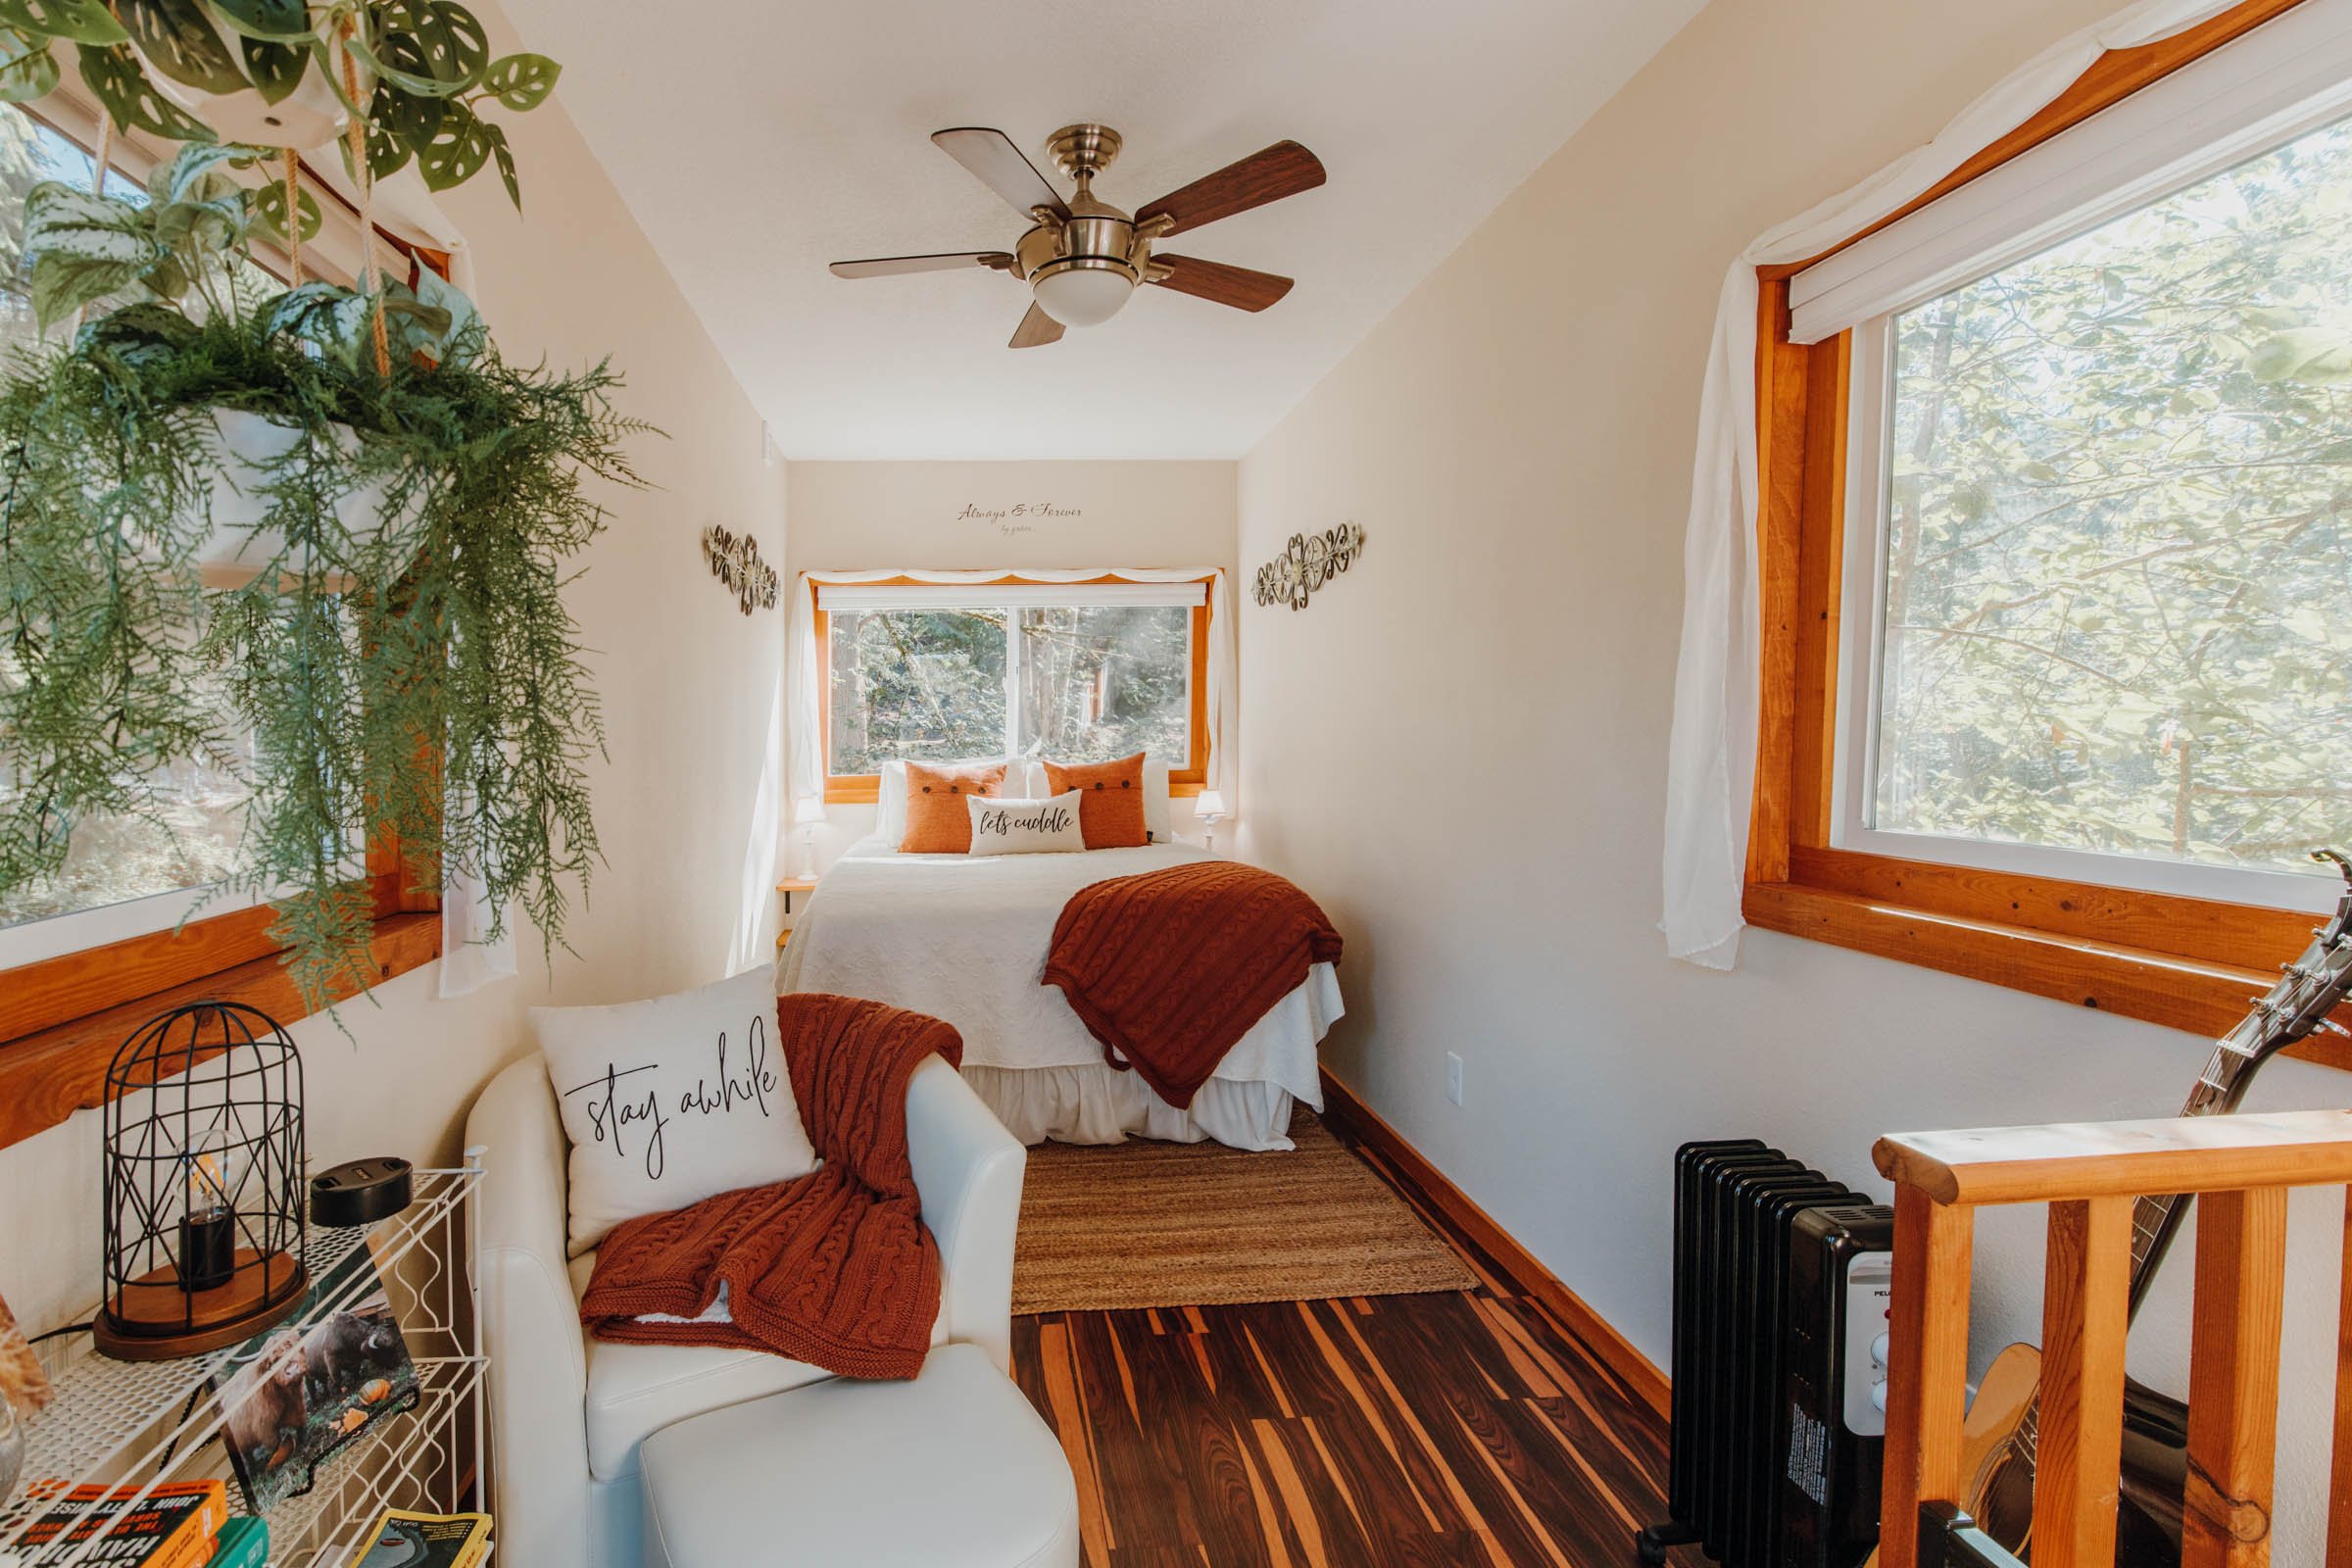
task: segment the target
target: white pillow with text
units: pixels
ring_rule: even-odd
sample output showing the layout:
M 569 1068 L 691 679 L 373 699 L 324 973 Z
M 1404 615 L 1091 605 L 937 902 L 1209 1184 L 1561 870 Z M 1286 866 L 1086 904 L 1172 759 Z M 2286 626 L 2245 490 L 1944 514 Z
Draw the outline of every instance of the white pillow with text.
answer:
M 531 1007 L 530 1017 L 560 1106 L 569 1152 L 569 1256 L 589 1251 L 622 1220 L 682 1207 L 724 1192 L 790 1179 L 812 1171 L 819 1162 L 802 1125 L 777 1032 L 773 967 L 763 966 L 694 991 L 613 1006 Z
M 1038 853 L 1083 852 L 1086 848 L 1080 824 L 1080 794 L 1074 790 L 1051 799 L 1008 799 L 974 796 L 967 801 L 972 829 L 970 855 L 975 857 Z

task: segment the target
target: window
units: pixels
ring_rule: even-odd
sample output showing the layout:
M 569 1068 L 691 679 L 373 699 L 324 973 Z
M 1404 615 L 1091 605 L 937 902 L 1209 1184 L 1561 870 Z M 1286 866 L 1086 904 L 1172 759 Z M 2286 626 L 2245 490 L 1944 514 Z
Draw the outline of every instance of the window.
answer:
M 1205 584 L 1107 581 L 1057 585 L 1009 578 L 1002 583 L 952 587 L 904 581 L 875 585 L 819 585 L 817 591 L 830 799 L 870 799 L 883 762 L 1033 753 L 1074 762 L 1103 760 L 1145 750 L 1169 760 L 1176 785 L 1198 787 L 1205 759 L 1202 741 L 1207 610 Z
M 1851 827 L 1909 840 L 1893 852 L 1984 860 L 1976 846 L 2018 846 L 2143 863 L 2082 866 L 2082 873 L 2163 889 L 2292 902 L 2292 890 L 2264 887 L 2277 875 L 2331 878 L 2307 859 L 2312 846 L 2352 842 L 2352 532 L 2341 495 L 2352 447 L 2352 122 L 2324 126 L 2069 241 L 1863 329 L 1856 432 L 1876 480 L 1854 498 L 1876 558 L 1876 678 L 1857 682 Z M 2145 862 L 2259 873 L 2229 878 L 2159 872 Z
M 202 902 L 203 891 L 229 873 L 241 842 L 251 744 L 222 690 L 211 708 L 220 741 L 213 757 L 165 767 L 151 778 L 160 807 L 153 815 L 122 813 L 85 818 L 74 824 L 66 864 L 50 878 L 0 896 L 0 970 L 129 936 L 173 927 Z M 39 338 L 21 270 L 23 197 L 37 183 L 55 179 L 86 190 L 95 187 L 95 159 L 82 147 L 13 104 L 0 104 L 0 208 L 12 220 L 0 235 L 0 343 L 31 345 Z M 135 198 L 139 184 L 118 167 L 109 179 L 110 193 Z M 5 753 L 0 753 L 0 799 L 12 795 L 17 784 Z M 10 655 L 0 649 L 0 682 L 12 677 Z
M 2310 848 L 2352 840 L 2352 558 L 2341 477 L 2352 466 L 2352 36 L 2339 8 L 2250 0 L 2169 41 L 2106 56 L 2056 102 L 1908 210 L 1812 263 L 1764 271 L 1759 362 L 1764 700 L 1745 905 L 1750 923 L 2213 1035 L 2225 1031 L 2307 941 L 2311 909 L 2331 907 L 2338 883 L 2305 858 Z
M 217 704 L 219 742 L 211 756 L 163 770 L 160 808 L 154 815 L 92 816 L 74 824 L 66 865 L 45 882 L 0 897 L 0 1148 L 103 1102 L 106 1061 L 133 1027 L 167 1006 L 201 997 L 246 1002 L 290 1022 L 306 1011 L 268 933 L 276 915 L 268 906 L 213 896 L 239 852 L 252 745 L 223 691 Z M 42 101 L 42 120 L 12 104 L 0 104 L 0 350 L 31 344 L 36 331 L 21 274 L 23 195 L 42 179 L 94 186 L 94 135 L 82 141 L 57 127 L 95 128 L 98 115 L 64 91 Z M 397 843 L 372 843 L 353 871 L 370 887 L 376 917 L 376 977 L 391 978 L 439 956 L 437 902 L 407 887 Z M 328 216 L 324 242 L 305 246 L 306 270 L 348 283 L 358 251 L 358 224 L 314 181 Z M 135 133 L 118 136 L 109 192 L 137 200 L 143 172 L 172 154 L 172 145 Z M 283 288 L 275 258 L 242 268 L 236 286 L 261 291 Z M 447 272 L 440 257 L 401 245 L 413 262 Z M 0 793 L 16 786 L 5 753 L 0 754 Z M 11 678 L 7 655 L 0 651 L 0 680 Z

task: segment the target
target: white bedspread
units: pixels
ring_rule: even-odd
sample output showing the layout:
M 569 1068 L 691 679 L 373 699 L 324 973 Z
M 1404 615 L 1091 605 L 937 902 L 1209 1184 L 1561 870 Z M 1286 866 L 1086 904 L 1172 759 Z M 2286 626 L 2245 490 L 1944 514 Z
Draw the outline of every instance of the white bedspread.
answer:
M 966 1065 L 1014 1070 L 1103 1065 L 1105 1055 L 1057 989 L 1040 983 L 1054 928 L 1071 894 L 1095 882 L 1207 858 L 1200 850 L 1178 844 L 1092 852 L 986 857 L 904 855 L 870 838 L 855 846 L 827 872 L 796 923 L 779 970 L 780 991 L 819 991 L 879 1001 L 946 1019 L 963 1034 Z M 1218 1079 L 1271 1083 L 1313 1105 L 1321 1105 L 1315 1047 L 1344 1010 L 1333 965 L 1315 964 L 1304 983 L 1284 998 L 1236 1045 L 1214 1073 Z

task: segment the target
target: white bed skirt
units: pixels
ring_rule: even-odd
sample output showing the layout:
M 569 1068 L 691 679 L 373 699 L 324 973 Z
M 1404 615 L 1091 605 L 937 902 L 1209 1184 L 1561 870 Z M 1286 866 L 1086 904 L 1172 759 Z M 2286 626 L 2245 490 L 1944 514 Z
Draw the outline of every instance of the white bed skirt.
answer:
M 1131 1135 L 1190 1144 L 1207 1139 L 1244 1151 L 1287 1151 L 1295 1147 L 1287 1135 L 1295 1102 L 1292 1092 L 1272 1081 L 1212 1078 L 1200 1086 L 1188 1110 L 1165 1103 L 1136 1073 L 1100 1063 L 1094 1065 L 1012 1068 L 968 1064 L 961 1070 L 964 1078 L 1009 1131 L 1026 1146 L 1052 1141 L 1078 1144 L 1116 1144 Z M 1308 1103 L 1320 1112 L 1319 1095 Z

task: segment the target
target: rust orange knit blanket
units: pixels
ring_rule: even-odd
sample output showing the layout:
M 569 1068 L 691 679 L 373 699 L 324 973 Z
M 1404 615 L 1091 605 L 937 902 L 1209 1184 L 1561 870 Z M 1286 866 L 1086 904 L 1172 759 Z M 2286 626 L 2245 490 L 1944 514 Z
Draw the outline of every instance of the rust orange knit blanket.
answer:
M 908 1154 L 905 1101 L 909 1077 L 934 1053 L 959 1065 L 963 1043 L 956 1030 L 941 1020 L 862 1000 L 797 993 L 778 998 L 778 1035 L 805 1128 L 824 1165 L 791 1181 L 724 1193 L 684 1208 L 624 1221 L 602 1244 L 581 1308 L 583 1323 L 600 1340 L 763 1349 L 854 1378 L 911 1378 L 923 1364 L 941 1297 L 941 1264 L 935 1242 L 923 1224 Z M 726 1286 L 726 1318 L 698 1321 L 715 1302 Z M 682 1321 L 644 1321 L 645 1314 L 663 1314 Z
M 1059 987 L 1114 1066 L 1131 1066 L 1167 1103 L 1184 1109 L 1229 1051 L 1279 1000 L 1303 982 L 1312 963 L 1339 960 L 1343 943 L 1317 905 L 1294 884 L 1267 871 L 1229 861 L 1211 859 L 1109 880 L 1082 888 L 1066 905 L 1054 934 L 1042 983 Z

